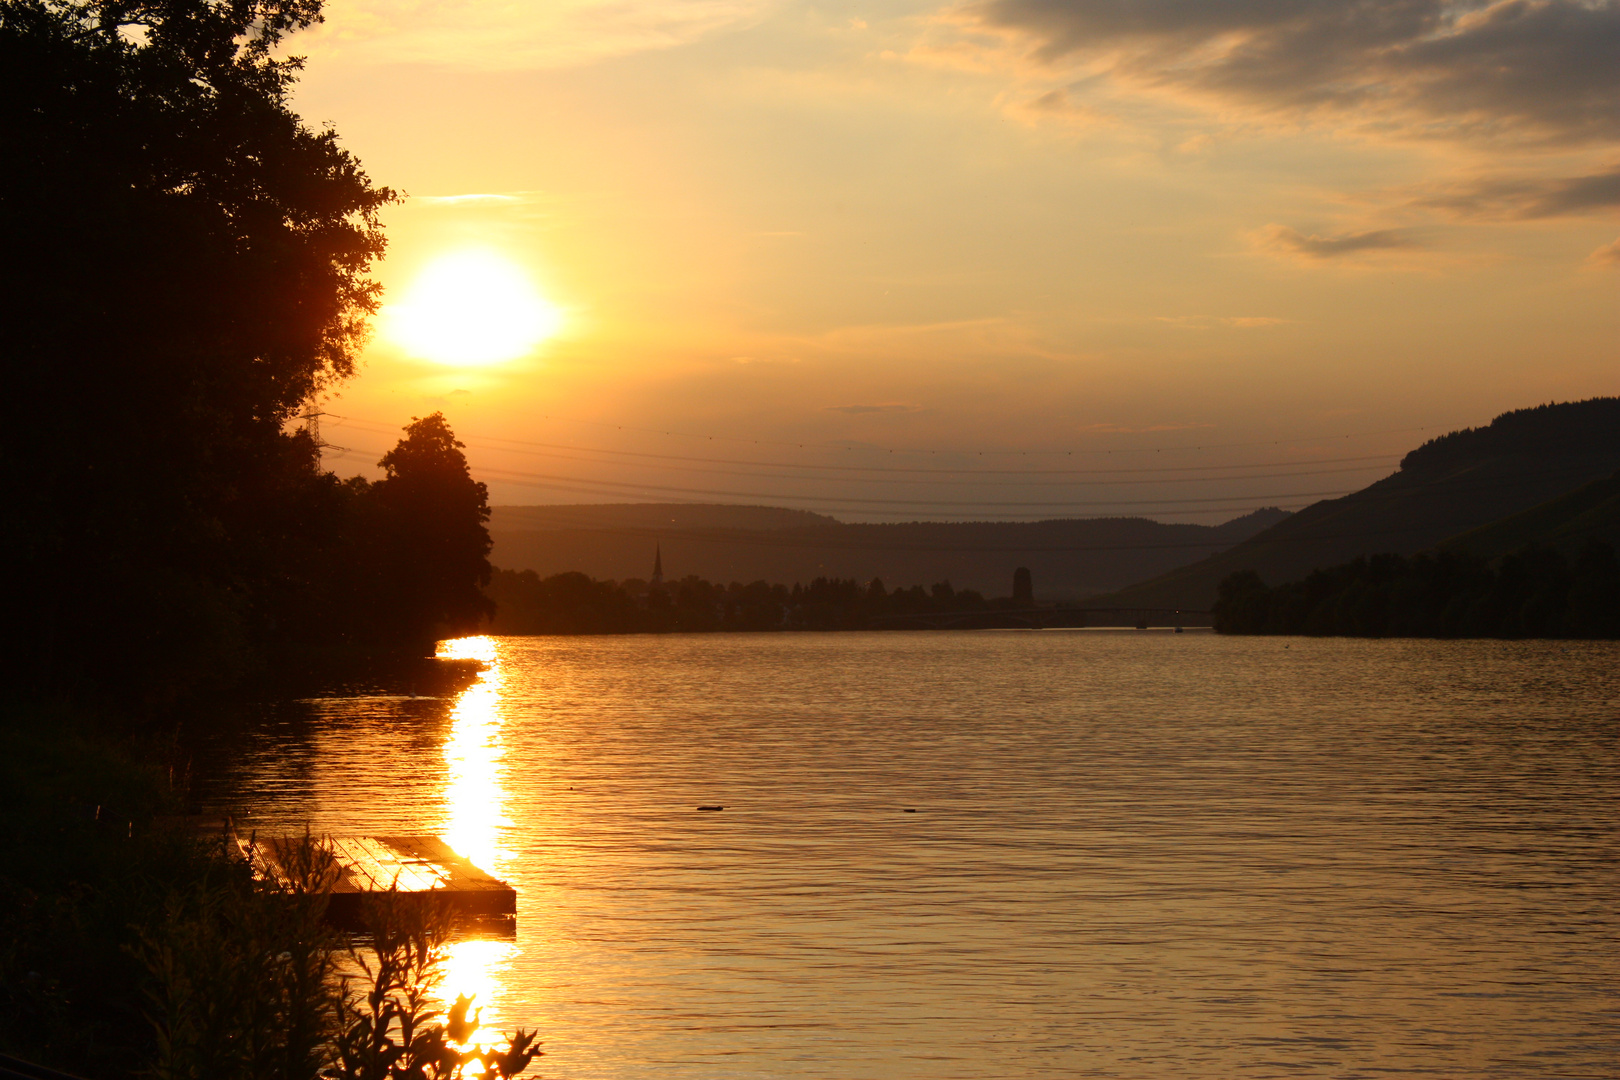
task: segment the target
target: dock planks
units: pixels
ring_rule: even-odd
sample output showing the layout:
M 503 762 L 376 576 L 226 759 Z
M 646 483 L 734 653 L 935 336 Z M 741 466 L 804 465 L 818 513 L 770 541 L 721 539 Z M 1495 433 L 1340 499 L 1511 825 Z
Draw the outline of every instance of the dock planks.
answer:
M 337 877 L 330 890 L 329 913 L 334 923 L 351 924 L 361 921 L 364 898 L 393 890 L 405 901 L 430 898 L 445 905 L 455 915 L 478 917 L 512 916 L 516 911 L 516 891 L 453 851 L 443 840 L 432 836 L 359 836 L 324 838 L 336 862 Z M 284 838 L 242 846 L 250 854 L 256 872 L 287 883 L 296 876 L 287 867 L 300 841 L 296 838 Z

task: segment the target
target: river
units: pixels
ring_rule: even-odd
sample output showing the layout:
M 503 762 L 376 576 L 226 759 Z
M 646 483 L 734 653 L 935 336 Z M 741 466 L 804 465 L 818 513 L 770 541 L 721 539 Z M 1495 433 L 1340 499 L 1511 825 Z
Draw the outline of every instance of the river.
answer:
M 350 834 L 436 833 L 519 891 L 517 938 L 454 944 L 448 989 L 477 991 L 487 1025 L 539 1027 L 548 1053 L 530 1072 L 563 1080 L 731 1080 L 798 1077 L 851 1080 L 1059 1077 L 1614 1077 L 1619 1074 L 1620 894 L 1620 643 L 1372 641 L 1093 631 L 474 638 L 444 643 L 445 654 L 487 659 L 480 682 L 454 698 L 328 698 L 268 705 L 203 763 L 203 795 L 250 827 Z

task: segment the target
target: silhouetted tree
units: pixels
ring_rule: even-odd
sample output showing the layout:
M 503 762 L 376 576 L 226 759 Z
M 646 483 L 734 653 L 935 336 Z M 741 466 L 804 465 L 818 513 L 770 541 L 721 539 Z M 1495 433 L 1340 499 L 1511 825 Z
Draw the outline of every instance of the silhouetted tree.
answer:
M 1556 549 L 1532 545 L 1503 557 L 1495 569 L 1475 555 L 1449 550 L 1406 557 L 1390 553 L 1358 558 L 1342 565 L 1314 571 L 1303 580 L 1268 589 L 1253 571 L 1234 573 L 1222 582 L 1213 612 L 1216 630 L 1224 633 L 1338 635 L 1368 637 L 1620 637 L 1620 563 L 1609 545 L 1591 540 L 1572 566 Z
M 378 637 L 426 647 L 436 638 L 474 632 L 493 614 L 493 605 L 481 590 L 490 580 L 487 488 L 472 478 L 464 453 L 441 412 L 408 424 L 405 437 L 378 462 L 387 474 L 367 492 L 371 505 L 361 555 L 374 563 L 373 623 Z
M 975 590 L 930 591 L 918 586 L 887 591 L 875 580 L 864 586 L 854 579 L 821 578 L 789 587 L 761 582 L 723 586 L 690 575 L 669 588 L 653 589 L 645 581 L 595 581 L 579 573 L 564 573 L 543 580 L 531 571 L 494 570 L 489 592 L 497 607 L 491 629 L 502 634 L 820 630 L 853 630 L 885 625 L 883 616 L 941 611 L 989 611 L 993 607 Z
M 376 213 L 395 196 L 372 183 L 330 130 L 311 130 L 290 110 L 287 97 L 301 62 L 277 57 L 285 36 L 319 19 L 319 0 L 0 0 L 0 257 L 10 272 L 0 296 L 0 339 L 8 387 L 0 397 L 0 480 L 6 505 L 0 551 L 13 580 L 3 655 L 28 676 L 53 671 L 74 685 L 88 672 L 159 696 L 248 663 L 266 598 L 290 572 L 287 546 L 341 494 L 320 476 L 315 446 L 287 426 L 318 390 L 348 375 L 378 293 L 367 272 L 384 247 Z

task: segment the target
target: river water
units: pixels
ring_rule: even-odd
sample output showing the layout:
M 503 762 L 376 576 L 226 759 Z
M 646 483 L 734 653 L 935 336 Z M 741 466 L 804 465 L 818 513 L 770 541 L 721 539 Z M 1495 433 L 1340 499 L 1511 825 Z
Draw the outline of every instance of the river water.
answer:
M 1221 637 L 1202 632 L 1050 631 L 482 638 L 444 643 L 445 653 L 489 660 L 481 682 L 454 698 L 332 698 L 268 706 L 208 767 L 207 795 L 251 826 L 348 834 L 435 833 L 519 890 L 517 938 L 456 943 L 448 989 L 477 991 L 487 1025 L 539 1027 L 548 1052 L 530 1071 L 562 1080 L 671 1080 L 1093 1077 L 1614 1077 L 1620 1074 L 1620 869 L 1620 643 L 1368 641 Z

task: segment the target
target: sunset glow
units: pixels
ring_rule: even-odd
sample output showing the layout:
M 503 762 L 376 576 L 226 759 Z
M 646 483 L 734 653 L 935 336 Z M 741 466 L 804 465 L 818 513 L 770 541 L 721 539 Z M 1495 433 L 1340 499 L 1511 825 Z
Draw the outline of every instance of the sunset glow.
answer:
M 538 293 L 523 268 L 495 252 L 473 249 L 442 255 L 430 263 L 409 286 L 401 302 L 385 311 L 390 339 L 412 356 L 452 366 L 472 366 L 499 363 L 524 356 L 561 327 L 561 311 Z
M 1616 4 L 1558 0 L 1516 23 L 1514 3 L 1313 6 L 1198 3 L 1120 8 L 1097 0 L 844 6 L 786 3 L 393 6 L 356 0 L 307 36 L 310 64 L 296 91 L 305 114 L 335 118 L 353 150 L 411 196 L 387 211 L 386 325 L 336 412 L 379 424 L 401 409 L 448 410 L 496 504 L 626 500 L 771 502 L 777 494 L 740 478 L 643 467 L 712 442 L 726 457 L 799 466 L 987 464 L 1025 453 L 1129 465 L 1131 456 L 1191 447 L 1168 464 L 1204 467 L 1383 454 L 1389 467 L 1420 441 L 1525 404 L 1612 393 L 1616 279 L 1614 67 L 1594 46 L 1620 18 Z M 997 506 L 1019 496 L 989 481 L 864 517 L 1042 518 L 1064 513 L 1196 516 L 1179 497 L 1231 494 L 1240 508 L 1305 505 L 1282 492 L 1350 490 L 1382 475 L 1371 467 L 1340 486 L 1226 484 L 1113 506 L 1114 488 L 1084 492 L 1086 506 Z M 917 500 L 917 490 L 833 480 L 791 487 L 798 506 L 851 519 L 877 494 Z M 615 463 L 538 459 L 514 439 L 590 447 Z M 543 348 L 544 378 L 515 360 Z M 356 432 L 334 441 L 368 454 L 374 445 Z

